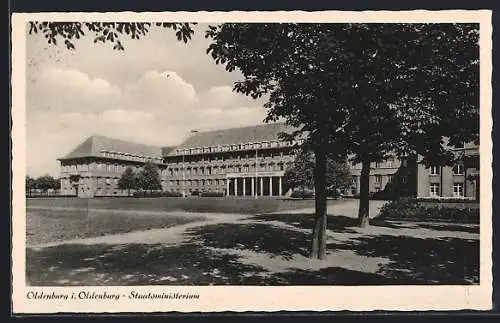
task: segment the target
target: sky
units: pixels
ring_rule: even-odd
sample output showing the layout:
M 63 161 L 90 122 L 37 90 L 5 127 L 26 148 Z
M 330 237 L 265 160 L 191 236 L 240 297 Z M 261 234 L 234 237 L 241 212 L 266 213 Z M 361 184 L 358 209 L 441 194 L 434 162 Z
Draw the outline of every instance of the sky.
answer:
M 201 131 L 259 124 L 263 122 L 266 112 L 263 107 L 264 99 L 255 100 L 232 91 L 233 83 L 242 77 L 238 71 L 228 72 L 220 65 L 216 65 L 213 59 L 206 52 L 209 42 L 204 36 L 205 24 L 196 25 L 194 37 L 189 43 L 178 42 L 173 31 L 169 29 L 153 29 L 145 38 L 138 40 L 123 39 L 124 51 L 114 51 L 111 44 L 94 44 L 91 37 L 86 37 L 75 43 L 76 47 L 74 51 L 67 50 L 64 45 L 56 46 L 48 44 L 42 35 L 27 35 L 26 41 L 27 73 L 26 104 L 27 174 L 36 177 L 43 175 L 59 176 L 59 163 L 56 158 L 62 157 L 91 135 L 99 135 L 147 144 L 162 146 L 176 145 L 186 138 L 191 130 Z

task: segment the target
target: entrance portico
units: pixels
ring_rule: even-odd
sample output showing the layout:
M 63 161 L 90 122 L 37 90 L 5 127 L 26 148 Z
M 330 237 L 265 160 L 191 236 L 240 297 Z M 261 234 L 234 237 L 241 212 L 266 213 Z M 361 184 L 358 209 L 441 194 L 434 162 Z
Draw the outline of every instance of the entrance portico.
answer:
M 284 171 L 278 171 L 276 172 L 239 173 L 228 173 L 226 176 L 226 191 L 227 196 L 283 196 L 283 179 Z

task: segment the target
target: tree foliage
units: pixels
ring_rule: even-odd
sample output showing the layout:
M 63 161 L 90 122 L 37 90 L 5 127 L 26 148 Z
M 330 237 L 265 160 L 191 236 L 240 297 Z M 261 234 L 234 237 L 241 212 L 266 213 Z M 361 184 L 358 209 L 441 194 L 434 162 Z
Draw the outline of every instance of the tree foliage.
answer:
M 286 169 L 283 179 L 286 187 L 293 189 L 298 188 L 314 189 L 314 180 L 315 158 L 313 152 L 303 149 L 299 149 L 296 154 L 292 166 Z M 330 158 L 328 158 L 327 161 L 326 184 L 328 189 L 332 191 L 341 190 L 349 186 L 351 182 L 350 171 L 347 163 Z
M 312 255 L 322 258 L 325 252 L 326 198 L 324 193 L 326 165 L 325 150 L 344 156 L 353 156 L 353 160 L 362 163 L 359 218 L 362 226 L 368 223 L 369 182 L 370 162 L 379 160 L 394 152 L 403 157 L 420 154 L 424 163 L 450 164 L 452 157 L 442 139 L 447 137 L 452 145 L 458 142 L 478 139 L 479 112 L 478 83 L 479 67 L 478 24 L 343 24 L 224 24 L 210 27 L 205 36 L 213 41 L 207 50 L 217 64 L 224 64 L 228 72 L 237 68 L 243 73 L 243 79 L 235 83 L 234 90 L 254 98 L 268 95 L 269 99 L 265 106 L 268 110 L 266 121 L 282 119 L 298 129 L 292 136 L 307 134 L 316 156 L 315 186 L 316 192 L 316 220 L 313 235 Z
M 25 181 L 25 189 L 28 194 L 28 196 L 31 196 L 33 190 L 36 189 L 36 179 L 31 177 L 27 175 Z
M 69 180 L 71 184 L 72 183 L 75 184 L 79 182 L 81 178 L 81 175 L 77 174 L 73 174 L 69 176 Z
M 45 175 L 37 178 L 35 182 L 36 188 L 42 190 L 40 191 L 46 192 L 50 189 L 57 189 L 60 187 L 59 180 L 49 175 Z
M 128 190 L 128 194 L 130 197 L 130 193 L 131 189 L 133 189 L 137 188 L 138 180 L 133 168 L 131 167 L 127 167 L 124 172 L 121 176 L 118 182 L 118 186 L 120 189 L 124 189 Z
M 51 189 L 54 190 L 60 190 L 60 180 L 53 177 L 49 175 L 44 175 L 37 178 L 34 178 L 30 176 L 26 176 L 25 183 L 26 192 L 31 196 L 31 193 L 36 189 L 43 191 L 41 192 L 46 192 Z
M 141 189 L 150 191 L 157 190 L 161 190 L 161 181 L 158 166 L 148 160 L 142 168 L 137 177 L 137 187 Z
M 80 39 L 88 35 L 93 35 L 93 43 L 108 43 L 112 44 L 114 50 L 125 50 L 122 41 L 122 35 L 132 39 L 140 39 L 144 36 L 154 27 L 173 29 L 178 40 L 186 43 L 191 37 L 194 32 L 191 26 L 196 23 L 173 23 L 159 22 L 155 23 L 145 22 L 138 22 L 134 23 L 126 22 L 59 22 L 33 21 L 29 23 L 29 34 L 42 34 L 47 40 L 48 44 L 58 45 L 62 40 L 67 49 L 71 50 L 75 49 L 75 42 Z

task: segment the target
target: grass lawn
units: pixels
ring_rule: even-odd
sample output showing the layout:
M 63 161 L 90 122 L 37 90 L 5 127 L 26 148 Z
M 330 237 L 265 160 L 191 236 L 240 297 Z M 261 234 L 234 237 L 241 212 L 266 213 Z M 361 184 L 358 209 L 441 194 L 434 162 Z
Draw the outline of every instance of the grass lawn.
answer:
M 27 209 L 26 222 L 27 245 L 33 245 L 75 239 L 101 236 L 110 234 L 123 233 L 139 230 L 146 230 L 156 228 L 164 228 L 196 221 L 204 220 L 204 217 L 198 216 L 194 216 L 186 217 L 167 214 L 161 214 L 134 212 L 112 212 L 88 210 L 37 209 Z
M 84 244 L 79 242 L 66 242 L 38 248 L 27 247 L 26 277 L 28 285 L 36 286 L 103 285 L 324 285 L 478 284 L 479 280 L 479 225 L 470 224 L 389 222 L 373 219 L 370 228 L 358 229 L 352 202 L 346 201 L 331 205 L 327 229 L 327 258 L 323 261 L 311 261 L 307 258 L 314 217 L 307 213 L 286 211 L 270 214 L 258 214 L 243 216 L 221 213 L 217 214 L 201 213 L 184 216 L 177 216 L 159 212 L 133 211 L 142 202 L 150 208 L 160 207 L 170 199 L 159 198 L 150 206 L 144 199 L 129 199 L 128 212 L 101 209 L 112 209 L 115 199 L 78 200 L 80 211 L 74 209 L 44 209 L 28 208 L 29 241 L 63 240 L 136 230 L 134 240 L 126 240 L 127 235 L 121 235 L 121 242 L 92 238 Z M 248 206 L 256 207 L 245 200 L 228 200 L 226 211 L 236 201 Z M 165 227 L 153 235 L 148 231 L 136 231 L 155 227 Z M 84 207 L 90 203 L 97 211 Z M 186 226 L 178 226 L 191 221 L 197 221 Z M 104 200 L 111 204 L 104 208 Z M 268 205 L 280 205 L 271 201 Z
M 64 207 L 94 209 L 116 209 L 162 211 L 212 212 L 217 213 L 234 213 L 247 214 L 266 213 L 314 207 L 314 200 L 296 200 L 272 198 L 243 198 L 225 197 L 221 198 L 211 197 L 190 197 L 186 198 L 170 197 L 148 198 L 130 198 L 126 197 L 116 198 L 96 198 L 90 199 L 68 198 L 39 198 L 27 199 L 27 207 Z M 331 206 L 343 202 L 340 200 L 329 200 L 327 205 Z

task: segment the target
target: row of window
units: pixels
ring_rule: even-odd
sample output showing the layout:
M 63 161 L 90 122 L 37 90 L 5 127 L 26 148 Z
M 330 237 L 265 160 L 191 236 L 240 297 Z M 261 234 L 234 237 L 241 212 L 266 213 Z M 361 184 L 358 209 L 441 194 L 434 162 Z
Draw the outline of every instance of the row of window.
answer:
M 215 167 L 211 167 L 209 166 L 196 168 L 198 167 L 178 168 L 170 168 L 169 171 L 170 176 L 175 176 L 182 175 L 183 171 L 186 176 L 193 175 L 201 175 L 222 174 L 234 172 L 242 173 L 246 173 L 256 171 L 255 166 L 253 165 L 227 165 L 229 166 Z M 285 165 L 282 163 L 271 163 L 269 164 L 261 164 L 257 171 L 282 171 L 285 169 Z
M 154 156 L 149 156 L 132 154 L 119 152 L 107 151 L 101 151 L 101 156 L 109 158 L 120 159 L 124 159 L 141 162 L 145 162 L 149 160 L 153 160 L 162 161 L 162 157 Z
M 393 174 L 389 174 L 387 175 L 372 175 L 376 184 L 382 184 L 383 182 L 383 178 L 386 177 L 387 179 L 386 183 L 392 183 L 393 181 L 394 176 Z M 358 179 L 359 176 L 353 175 L 351 179 L 351 187 L 357 187 Z M 406 183 L 406 176 L 399 176 L 399 180 L 402 184 Z
M 464 175 L 465 173 L 464 165 L 462 163 L 458 163 L 454 165 L 452 169 L 453 175 Z M 432 175 L 439 175 L 441 167 L 437 166 L 431 166 L 429 169 L 429 174 Z
M 92 171 L 115 172 L 123 172 L 128 166 L 116 164 L 79 164 L 77 165 L 69 165 L 61 166 L 61 170 L 62 172 L 85 171 Z
M 255 161 L 256 157 L 259 160 L 278 157 L 283 157 L 283 152 L 268 152 L 266 153 L 260 153 L 256 155 L 249 154 L 243 155 L 230 156 L 218 155 L 209 156 L 193 157 L 183 159 L 175 158 L 175 160 L 167 160 L 166 163 L 169 164 L 174 164 L 172 163 L 180 164 L 205 162 L 220 161 L 234 161 L 238 160 L 239 161 L 244 160 L 251 161 Z
M 296 144 L 301 144 L 305 141 L 302 138 L 297 141 L 292 141 L 288 142 L 280 141 L 273 141 L 258 143 L 235 144 L 229 145 L 217 146 L 201 147 L 184 149 L 180 149 L 176 150 L 176 155 L 184 155 L 205 153 L 218 152 L 236 151 L 241 150 L 251 150 L 264 148 L 287 147 L 292 146 Z
M 380 168 L 392 168 L 396 166 L 395 163 L 395 159 L 393 158 L 386 159 L 388 160 L 377 162 L 372 162 L 370 167 L 373 168 L 377 169 Z M 359 163 L 352 162 L 350 166 L 354 169 L 361 169 L 362 165 Z M 404 167 L 405 166 L 406 166 L 405 161 L 402 161 Z
M 207 185 L 209 186 L 213 184 L 214 185 L 225 185 L 227 180 L 228 179 L 202 179 L 200 180 L 187 180 L 186 179 L 185 184 L 187 187 L 192 186 L 199 186 L 199 185 L 203 186 Z M 175 180 L 175 181 L 171 180 L 170 182 L 169 180 L 169 185 L 172 186 L 176 185 L 177 186 L 182 185 L 183 181 L 179 180 Z
M 458 197 L 456 198 L 464 197 L 464 183 L 462 182 L 458 182 L 453 184 L 453 197 Z M 439 183 L 431 183 L 429 187 L 429 193 L 430 197 L 437 197 L 441 196 L 441 192 L 440 185 Z

